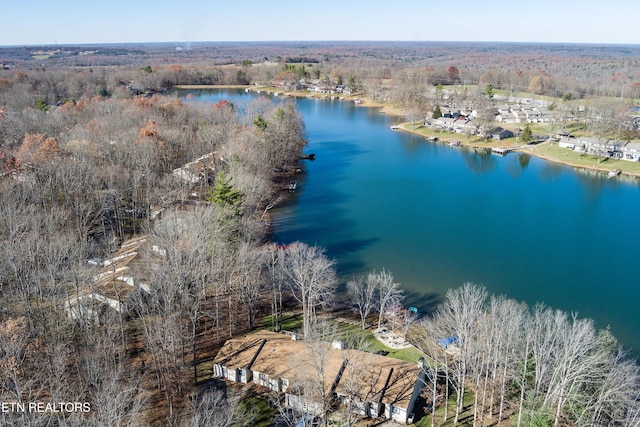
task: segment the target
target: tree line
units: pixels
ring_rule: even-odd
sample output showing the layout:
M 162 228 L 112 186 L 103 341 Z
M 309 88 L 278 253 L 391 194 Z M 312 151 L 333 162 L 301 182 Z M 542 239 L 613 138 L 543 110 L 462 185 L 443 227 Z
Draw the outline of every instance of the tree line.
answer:
M 471 425 L 485 425 L 489 421 L 498 425 L 508 418 L 513 426 L 636 426 L 640 420 L 640 369 L 607 329 L 597 331 L 592 321 L 539 304 L 532 308 L 502 296 L 489 295 L 482 286 L 468 283 L 461 287 L 448 291 L 445 300 L 433 315 L 423 320 L 417 330 L 416 342 L 432 359 L 424 392 L 432 426 L 452 418 L 455 425 L 460 424 L 465 395 L 473 396 Z M 451 410 L 446 403 L 450 398 L 456 401 Z M 444 406 L 443 410 L 436 414 L 436 408 Z

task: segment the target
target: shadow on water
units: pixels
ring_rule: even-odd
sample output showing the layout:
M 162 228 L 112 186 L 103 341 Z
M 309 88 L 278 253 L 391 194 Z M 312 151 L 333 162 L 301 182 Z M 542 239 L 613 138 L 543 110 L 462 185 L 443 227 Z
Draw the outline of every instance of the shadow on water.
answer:
M 371 238 L 367 239 L 351 239 L 336 242 L 327 246 L 327 252 L 329 257 L 337 260 L 338 273 L 342 276 L 349 276 L 367 273 L 367 264 L 361 254 L 369 247 L 380 240 L 379 238 Z
M 465 162 L 470 170 L 475 174 L 479 174 L 488 172 L 494 169 L 496 165 L 496 158 L 491 153 L 491 149 L 477 148 L 468 148 L 464 147 L 461 151 Z
M 562 173 L 566 166 L 559 164 L 551 162 L 545 162 L 541 170 L 539 175 L 542 182 L 555 182 Z
M 515 178 L 519 178 L 527 168 L 529 164 L 531 158 L 529 154 L 523 153 L 517 153 L 513 156 L 511 158 L 507 165 L 507 171 L 509 175 Z
M 405 296 L 404 305 L 408 307 L 412 306 L 417 308 L 422 317 L 433 314 L 437 308 L 444 300 L 444 296 L 434 292 L 418 292 L 410 290 L 405 290 Z
M 336 243 L 328 245 L 327 248 L 328 252 L 333 256 L 338 257 L 345 256 L 351 254 L 356 253 L 365 249 L 371 245 L 379 240 L 378 238 L 370 238 L 366 239 L 359 239 L 336 242 Z

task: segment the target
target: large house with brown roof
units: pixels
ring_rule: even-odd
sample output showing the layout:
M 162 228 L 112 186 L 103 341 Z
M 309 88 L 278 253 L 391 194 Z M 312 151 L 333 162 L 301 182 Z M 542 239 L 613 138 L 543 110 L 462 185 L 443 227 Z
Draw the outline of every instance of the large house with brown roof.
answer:
M 228 340 L 213 361 L 213 376 L 237 383 L 251 383 L 285 395 L 285 404 L 307 414 L 320 415 L 327 406 L 336 409 L 342 405 L 363 416 L 374 418 L 384 418 L 406 423 L 413 421 L 413 408 L 424 382 L 424 373 L 421 365 L 356 350 L 343 349 L 341 345 L 301 341 L 283 334 L 265 331 L 258 332 Z

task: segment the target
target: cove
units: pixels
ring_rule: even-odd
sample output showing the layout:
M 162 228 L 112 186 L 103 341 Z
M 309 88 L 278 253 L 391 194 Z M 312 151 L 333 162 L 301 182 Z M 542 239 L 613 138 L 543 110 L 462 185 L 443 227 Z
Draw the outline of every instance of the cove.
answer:
M 304 161 L 305 174 L 299 181 L 297 194 L 274 211 L 273 239 L 284 244 L 298 240 L 325 247 L 329 256 L 336 259 L 340 275 L 347 281 L 350 276 L 384 268 L 391 271 L 408 295 L 406 303 L 426 312 L 434 308 L 448 290 L 469 281 L 484 285 L 490 293 L 526 302 L 531 307 L 538 303 L 595 320 L 597 328 L 609 327 L 620 343 L 640 354 L 640 281 L 637 276 L 640 229 L 634 217 L 640 209 L 640 185 L 636 179 L 607 178 L 606 174 L 578 170 L 514 152 L 502 158 L 483 151 L 454 148 L 390 129 L 396 118 L 383 115 L 377 109 L 359 107 L 349 102 L 290 98 L 304 118 L 309 144 L 305 151 L 317 155 L 315 162 Z M 261 95 L 239 91 L 190 91 L 192 99 L 212 103 L 225 98 L 240 106 Z

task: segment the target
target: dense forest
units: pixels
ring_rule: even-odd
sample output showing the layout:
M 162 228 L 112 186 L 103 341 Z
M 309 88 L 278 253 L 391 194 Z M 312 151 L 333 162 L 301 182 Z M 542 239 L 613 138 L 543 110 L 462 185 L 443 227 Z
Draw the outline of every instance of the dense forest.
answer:
M 266 319 L 268 328 L 281 330 L 285 309 L 300 309 L 302 316 L 301 331 L 307 341 L 324 337 L 319 314 L 335 303 L 336 288 L 343 283 L 364 327 L 374 316 L 381 325 L 388 310 L 402 301 L 402 290 L 387 271 L 353 279 L 339 278 L 334 265 L 322 248 L 296 243 L 282 248 L 269 243 L 269 210 L 289 196 L 287 184 L 299 170 L 299 158 L 305 143 L 304 124 L 292 105 L 255 101 L 240 112 L 229 101 L 208 105 L 183 101 L 168 89 L 179 84 L 218 85 L 267 84 L 273 80 L 311 78 L 333 82 L 348 81 L 361 96 L 401 104 L 413 93 L 442 84 L 489 84 L 498 89 L 535 90 L 548 95 L 640 97 L 637 47 L 430 43 L 295 43 L 265 44 L 231 43 L 221 44 L 52 47 L 0 47 L 0 277 L 0 361 L 2 402 L 74 402 L 89 405 L 90 411 L 3 411 L 2 425 L 253 425 L 252 410 L 228 402 L 208 386 L 212 356 L 227 338 L 253 329 Z M 637 425 L 640 421 L 640 377 L 637 366 L 607 331 L 595 331 L 592 323 L 542 306 L 529 309 L 512 301 L 487 295 L 481 287 L 467 285 L 449 293 L 440 309 L 419 323 L 409 316 L 402 329 L 430 358 L 423 397 L 431 425 L 445 420 L 470 425 Z M 454 356 L 435 344 L 443 336 L 456 336 L 458 348 Z M 107 309 L 96 296 L 108 293 L 116 304 Z M 464 410 L 472 412 L 472 420 L 460 421 Z M 432 106 L 419 104 L 421 116 Z M 450 414 L 445 401 L 455 402 Z

